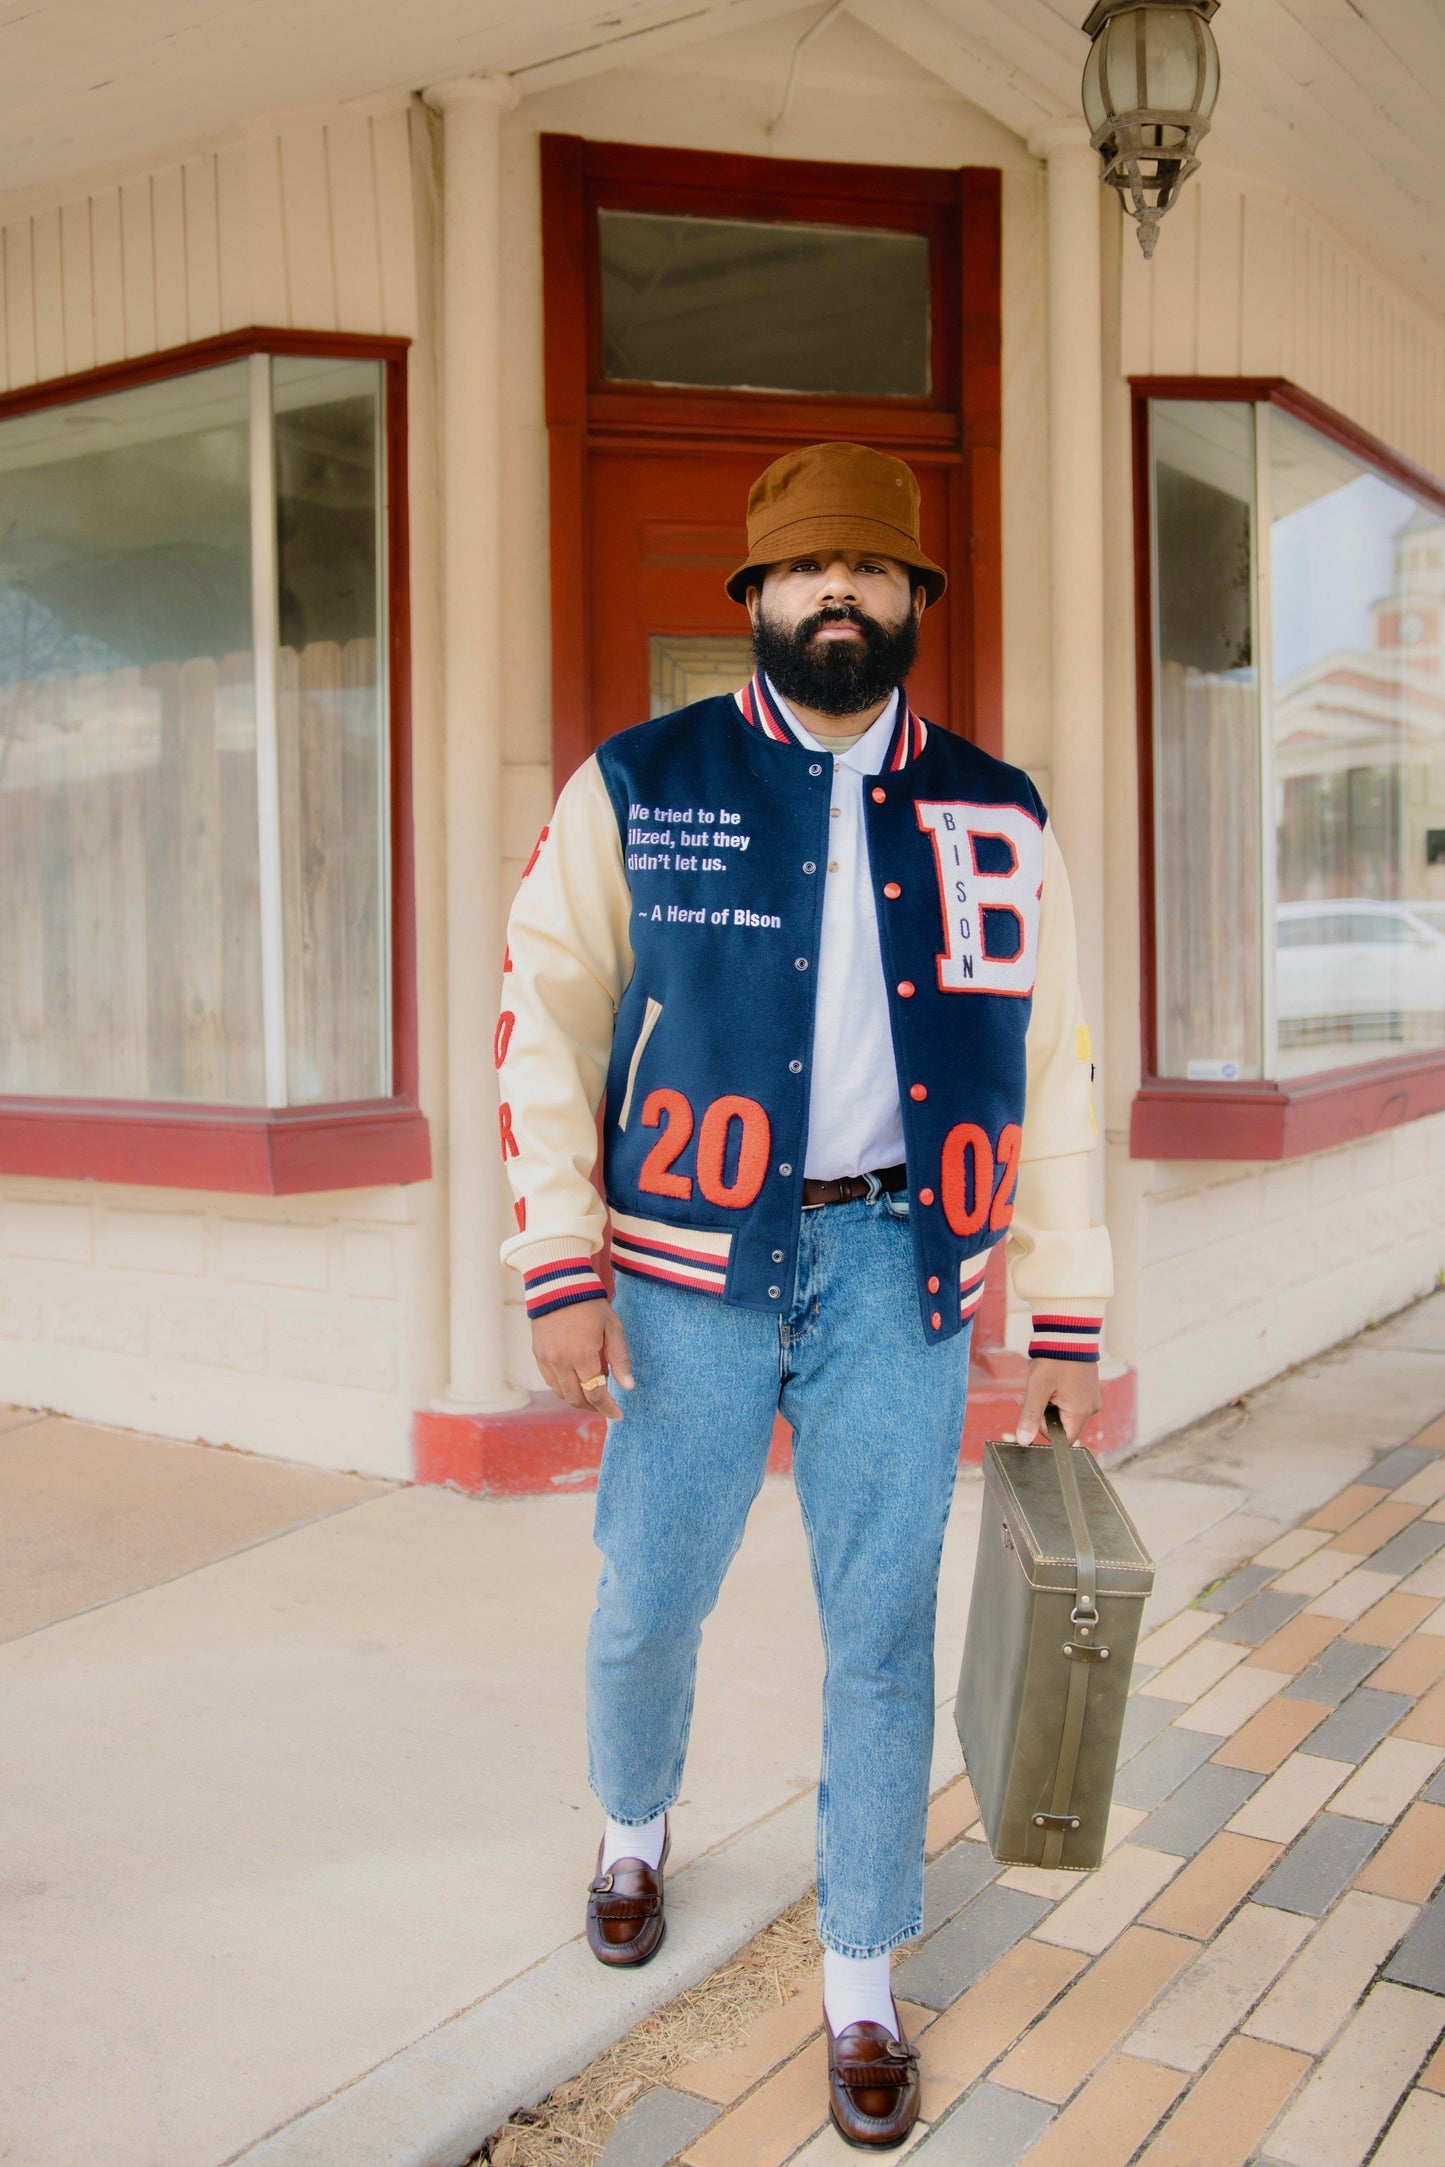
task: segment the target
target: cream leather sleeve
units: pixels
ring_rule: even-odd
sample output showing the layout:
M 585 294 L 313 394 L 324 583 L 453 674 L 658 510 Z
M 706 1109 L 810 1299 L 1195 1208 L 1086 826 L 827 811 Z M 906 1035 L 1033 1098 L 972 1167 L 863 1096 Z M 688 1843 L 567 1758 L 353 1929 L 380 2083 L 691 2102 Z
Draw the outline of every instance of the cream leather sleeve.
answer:
M 598 1150 L 596 1115 L 604 1090 L 618 1001 L 632 974 L 634 962 L 629 930 L 630 897 L 616 817 L 595 758 L 590 759 L 568 780 L 511 906 L 498 1038 L 502 1148 L 520 1226 L 502 1245 L 502 1260 L 522 1273 L 565 1259 L 586 1258 L 603 1246 L 605 1208 L 590 1179 Z
M 1112 1256 L 1107 1228 L 1089 1220 L 1089 1159 L 1099 1136 L 1093 1108 L 1091 1045 L 1079 990 L 1075 922 L 1067 871 L 1051 823 L 1046 823 L 1037 974 L 1026 1041 L 1027 1087 L 1020 1164 L 1008 1250 L 1015 1288 L 1037 1316 L 1101 1317 L 1103 1300 L 1113 1291 Z

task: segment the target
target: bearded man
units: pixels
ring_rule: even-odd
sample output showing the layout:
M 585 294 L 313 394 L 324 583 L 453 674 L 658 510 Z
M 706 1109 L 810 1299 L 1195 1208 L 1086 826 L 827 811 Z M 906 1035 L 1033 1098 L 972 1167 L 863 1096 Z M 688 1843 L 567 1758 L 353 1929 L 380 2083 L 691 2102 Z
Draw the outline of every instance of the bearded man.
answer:
M 972 1325 L 992 1244 L 1005 1238 L 1035 1333 L 1016 1438 L 1031 1441 L 1052 1398 L 1072 1440 L 1099 1404 L 1097 1348 L 1111 1271 L 1107 1232 L 1089 1223 L 1086 1162 L 1096 1134 L 1067 875 L 1038 793 L 1026 775 L 913 714 L 903 690 L 924 612 L 946 585 L 919 542 L 917 481 L 904 463 L 858 445 L 824 443 L 779 459 L 756 482 L 748 504 L 748 560 L 726 584 L 750 614 L 757 668 L 749 685 L 613 736 L 568 781 L 512 910 L 500 1033 L 501 1130 L 519 1225 L 502 1254 L 524 1276 L 537 1366 L 564 1401 L 608 1416 L 594 1531 L 604 1560 L 586 1655 L 590 1781 L 607 1818 L 586 1908 L 590 1948 L 609 1967 L 644 1964 L 661 1943 L 668 1810 L 680 1792 L 699 1640 L 762 1480 L 776 1412 L 787 1417 L 826 1651 L 817 1880 L 832 2118 L 851 2143 L 882 2149 L 902 2143 L 918 2112 L 918 2071 L 890 1990 L 890 1952 L 921 1932 L 923 1847 L 934 1724 L 933 1640 L 938 1569 L 962 1435 Z M 599 1104 L 615 1298 L 597 1275 L 605 1209 L 591 1182 Z

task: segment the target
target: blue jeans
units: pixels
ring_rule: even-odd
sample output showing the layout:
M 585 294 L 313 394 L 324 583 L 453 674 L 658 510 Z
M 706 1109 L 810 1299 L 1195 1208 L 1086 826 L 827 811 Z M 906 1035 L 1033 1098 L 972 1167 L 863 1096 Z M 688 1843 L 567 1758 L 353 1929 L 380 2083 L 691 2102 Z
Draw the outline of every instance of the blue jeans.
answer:
M 606 1811 L 622 1823 L 641 1824 L 678 1798 L 687 1744 L 699 1641 L 761 1484 L 777 1407 L 793 1427 L 794 1476 L 808 1540 L 826 1660 L 817 1862 L 820 1939 L 846 1956 L 876 1956 L 921 1933 L 924 1832 L 934 1727 L 934 1624 L 941 1546 L 957 1473 L 972 1323 L 943 1345 L 927 1345 L 919 1314 L 905 1196 L 884 1197 L 804 1211 L 794 1300 L 785 1318 L 733 1307 L 710 1295 L 618 1273 L 616 1302 L 628 1336 L 636 1383 L 620 1423 L 610 1424 L 599 1480 L 594 1535 L 604 1559 L 587 1650 L 589 1781 Z

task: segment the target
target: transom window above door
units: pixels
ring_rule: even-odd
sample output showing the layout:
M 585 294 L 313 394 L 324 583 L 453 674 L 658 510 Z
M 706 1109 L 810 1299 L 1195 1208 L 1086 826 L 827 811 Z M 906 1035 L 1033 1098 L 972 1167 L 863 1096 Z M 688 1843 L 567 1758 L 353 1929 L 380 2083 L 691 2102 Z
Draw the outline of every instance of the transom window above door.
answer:
M 547 282 L 553 321 L 564 280 L 583 305 L 578 351 L 596 422 L 635 422 L 640 401 L 669 403 L 681 417 L 770 410 L 763 428 L 793 433 L 810 403 L 852 408 L 860 439 L 891 434 L 923 444 L 946 439 L 959 406 L 966 311 L 992 314 L 996 270 L 966 199 L 997 187 L 995 175 L 773 159 L 637 147 L 551 136 L 544 138 L 544 245 L 558 271 Z
M 598 222 L 603 377 L 610 381 L 867 397 L 926 397 L 931 390 L 929 241 L 925 233 L 816 224 L 681 216 L 600 208 Z

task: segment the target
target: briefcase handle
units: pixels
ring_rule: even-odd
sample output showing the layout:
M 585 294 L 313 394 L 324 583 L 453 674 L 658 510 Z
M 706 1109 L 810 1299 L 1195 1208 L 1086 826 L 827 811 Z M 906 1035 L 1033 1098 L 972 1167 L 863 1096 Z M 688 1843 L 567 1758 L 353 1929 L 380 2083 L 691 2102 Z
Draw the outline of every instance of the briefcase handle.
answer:
M 1097 1589 L 1096 1554 L 1081 1495 L 1074 1458 L 1075 1447 L 1069 1444 L 1057 1407 L 1051 1401 L 1045 1408 L 1045 1423 L 1053 1451 L 1076 1553 L 1076 1597 L 1073 1615 L 1075 1623 L 1097 1621 Z

